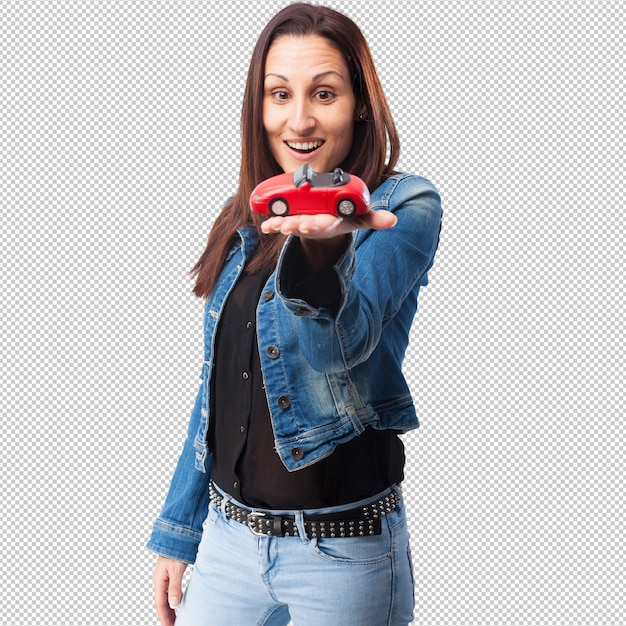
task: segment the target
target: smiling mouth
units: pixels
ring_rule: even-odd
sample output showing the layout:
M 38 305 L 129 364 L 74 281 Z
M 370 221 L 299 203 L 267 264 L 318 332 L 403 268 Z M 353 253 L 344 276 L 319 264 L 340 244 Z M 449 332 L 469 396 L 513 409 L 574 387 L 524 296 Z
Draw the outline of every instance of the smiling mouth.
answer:
M 323 145 L 324 141 L 300 142 L 291 142 L 287 141 L 286 144 L 289 148 L 297 152 L 302 154 L 306 154 L 310 153 L 314 151 Z

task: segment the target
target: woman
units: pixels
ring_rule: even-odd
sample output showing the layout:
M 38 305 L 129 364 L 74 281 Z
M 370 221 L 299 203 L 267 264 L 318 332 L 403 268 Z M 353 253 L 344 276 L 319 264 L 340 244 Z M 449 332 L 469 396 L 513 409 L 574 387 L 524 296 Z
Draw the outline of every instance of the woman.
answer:
M 420 288 L 425 285 L 437 246 L 441 215 L 439 196 L 428 180 L 394 172 L 399 141 L 367 44 L 357 26 L 345 16 L 325 7 L 294 4 L 280 11 L 263 30 L 252 56 L 242 110 L 242 159 L 238 194 L 225 206 L 211 230 L 207 247 L 194 269 L 196 295 L 207 298 L 204 327 L 205 353 L 201 385 L 191 417 L 187 437 L 163 510 L 156 521 L 148 547 L 159 554 L 153 577 L 157 612 L 162 625 L 192 626 L 244 624 L 357 625 L 407 624 L 413 619 L 413 583 L 404 506 L 398 485 L 403 480 L 404 450 L 398 434 L 418 426 L 415 411 L 401 368 Z M 256 184 L 282 172 L 294 171 L 307 162 L 318 173 L 339 167 L 362 178 L 370 188 L 372 212 L 344 220 L 328 214 L 263 218 L 249 211 L 249 197 Z M 181 580 L 187 563 L 196 563 L 183 598 Z

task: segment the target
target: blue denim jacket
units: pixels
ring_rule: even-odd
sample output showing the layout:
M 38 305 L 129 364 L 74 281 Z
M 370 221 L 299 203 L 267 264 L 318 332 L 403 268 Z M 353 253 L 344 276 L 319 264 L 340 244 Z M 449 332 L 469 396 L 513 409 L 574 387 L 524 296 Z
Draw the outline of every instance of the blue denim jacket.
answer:
M 399 220 L 393 228 L 382 231 L 359 231 L 352 236 L 351 245 L 335 265 L 341 287 L 341 301 L 337 313 L 289 297 L 284 288 L 294 247 L 292 238 L 287 239 L 274 273 L 268 278 L 257 306 L 257 338 L 265 387 L 275 438 L 276 450 L 288 471 L 296 471 L 331 454 L 336 446 L 361 433 L 368 426 L 405 432 L 419 425 L 413 402 L 401 368 L 417 303 L 419 288 L 427 284 L 427 275 L 437 249 L 442 214 L 438 192 L 428 180 L 408 174 L 396 174 L 371 193 L 371 208 L 392 210 Z M 190 418 L 187 437 L 162 510 L 154 525 L 148 548 L 164 556 L 193 564 L 207 513 L 212 454 L 207 445 L 210 383 L 214 340 L 224 302 L 258 243 L 256 231 L 248 227 L 239 231 L 240 239 L 229 252 L 217 283 L 206 304 L 204 318 L 204 359 L 200 388 Z

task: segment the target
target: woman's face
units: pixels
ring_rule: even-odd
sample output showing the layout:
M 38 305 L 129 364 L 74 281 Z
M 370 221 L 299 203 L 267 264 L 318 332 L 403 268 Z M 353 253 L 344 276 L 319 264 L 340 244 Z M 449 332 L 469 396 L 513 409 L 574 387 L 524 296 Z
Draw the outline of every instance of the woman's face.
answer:
M 316 172 L 327 172 L 338 166 L 347 156 L 352 145 L 356 110 L 356 101 L 351 85 L 349 69 L 343 55 L 325 38 L 315 35 L 305 36 L 282 36 L 275 40 L 269 48 L 265 66 L 263 112 L 263 122 L 272 154 L 285 173 L 294 171 L 304 163 L 309 163 Z

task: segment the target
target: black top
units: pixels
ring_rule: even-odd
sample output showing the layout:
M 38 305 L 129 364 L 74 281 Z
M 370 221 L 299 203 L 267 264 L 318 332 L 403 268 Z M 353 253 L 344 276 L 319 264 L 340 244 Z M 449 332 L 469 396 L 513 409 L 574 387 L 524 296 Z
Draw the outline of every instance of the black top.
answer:
M 346 504 L 373 496 L 403 479 L 404 447 L 396 432 L 366 428 L 362 434 L 337 447 L 331 455 L 293 473 L 286 470 L 274 448 L 274 436 L 262 378 L 256 335 L 256 308 L 260 294 L 271 271 L 242 275 L 226 301 L 217 332 L 214 350 L 214 366 L 211 384 L 211 417 L 209 433 L 209 445 L 214 454 L 212 478 L 218 486 L 242 503 L 252 507 L 275 509 L 306 509 Z M 312 278 L 293 285 L 297 296 L 316 306 L 336 307 L 340 297 L 340 286 L 334 270 L 330 266 Z

